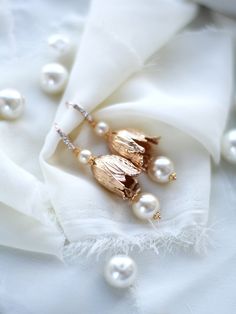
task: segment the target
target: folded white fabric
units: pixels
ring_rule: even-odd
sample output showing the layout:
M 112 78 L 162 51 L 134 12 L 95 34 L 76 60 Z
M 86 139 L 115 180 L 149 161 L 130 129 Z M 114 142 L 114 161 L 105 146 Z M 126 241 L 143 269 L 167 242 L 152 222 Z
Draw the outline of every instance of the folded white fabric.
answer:
M 223 2 L 220 0 L 191 0 L 194 2 L 198 3 L 207 7 L 216 12 L 218 12 L 228 16 L 234 18 L 236 17 L 236 9 L 235 2 L 231 0 L 227 0 Z
M 76 251 L 80 254 L 85 251 L 101 253 L 108 248 L 115 251 L 127 251 L 137 245 L 141 249 L 162 246 L 169 248 L 174 244 L 201 246 L 200 239 L 206 229 L 209 209 L 210 183 L 210 153 L 217 162 L 219 159 L 220 137 L 224 128 L 231 99 L 232 81 L 232 67 L 231 42 L 225 34 L 210 30 L 186 33 L 177 36 L 153 58 L 147 62 L 148 58 L 166 42 L 168 37 L 183 25 L 183 17 L 186 22 L 194 13 L 195 8 L 188 3 L 175 1 L 151 1 L 151 11 L 149 2 L 138 1 L 120 4 L 116 7 L 112 0 L 103 13 L 100 7 L 94 5 L 71 76 L 70 82 L 59 109 L 55 120 L 65 132 L 69 133 L 81 124 L 82 117 L 72 109 L 65 106 L 65 101 L 70 100 L 81 103 L 88 111 L 93 111 L 97 118 L 105 120 L 114 128 L 131 127 L 140 129 L 151 135 L 161 135 L 163 139 L 158 151 L 171 157 L 175 162 L 178 175 L 178 181 L 170 186 L 161 187 L 143 177 L 141 181 L 143 190 L 154 193 L 160 198 L 163 220 L 153 226 L 140 222 L 134 218 L 127 204 L 106 191 L 96 183 L 89 172 L 80 167 L 63 145 L 58 145 L 60 140 L 53 127 L 48 136 L 41 157 L 41 161 L 52 203 L 60 223 L 69 241 L 75 243 L 68 248 L 69 253 Z M 95 153 L 102 154 L 106 152 L 105 143 L 98 141 L 84 125 L 76 129 L 73 134 L 76 142 L 79 146 L 90 149 Z M 160 17 L 160 7 L 167 9 L 171 2 L 176 8 L 168 12 L 176 29 L 169 29 L 164 38 L 158 26 L 169 21 Z M 141 27 L 139 16 L 143 18 Z M 163 32 L 168 28 L 166 23 Z M 150 33 L 150 38 L 145 34 Z

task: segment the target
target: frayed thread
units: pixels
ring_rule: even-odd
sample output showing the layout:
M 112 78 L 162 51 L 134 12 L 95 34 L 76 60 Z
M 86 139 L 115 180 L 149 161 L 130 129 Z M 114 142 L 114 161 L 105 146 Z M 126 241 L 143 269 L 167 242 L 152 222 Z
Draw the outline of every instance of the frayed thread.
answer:
M 65 262 L 70 264 L 76 262 L 81 256 L 85 256 L 89 257 L 94 255 L 98 258 L 104 253 L 108 252 L 112 255 L 119 254 L 128 254 L 133 251 L 142 252 L 146 250 L 151 250 L 158 254 L 160 250 L 166 253 L 172 253 L 178 249 L 188 250 L 191 249 L 196 253 L 205 255 L 210 244 L 210 234 L 213 230 L 212 227 L 200 226 L 196 226 L 193 228 L 186 228 L 177 234 L 173 234 L 173 232 L 160 232 L 158 237 L 156 233 L 141 234 L 130 237 L 111 235 L 104 235 L 96 237 L 92 237 L 73 243 L 66 244 L 63 249 L 63 257 Z

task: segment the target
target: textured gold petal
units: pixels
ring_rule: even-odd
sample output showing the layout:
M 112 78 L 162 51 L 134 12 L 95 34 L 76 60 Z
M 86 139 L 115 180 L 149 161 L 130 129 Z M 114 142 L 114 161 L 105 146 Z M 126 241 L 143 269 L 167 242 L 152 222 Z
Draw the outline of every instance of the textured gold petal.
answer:
M 151 151 L 151 144 L 158 144 L 160 138 L 154 137 L 148 137 L 143 133 L 139 131 L 130 129 L 123 129 L 125 130 L 120 130 L 116 132 L 110 132 L 108 139 L 108 144 L 110 149 L 113 153 L 118 154 L 128 159 L 138 167 L 144 170 L 147 166 L 148 160 L 150 159 Z
M 114 155 L 106 155 L 99 157 L 95 158 L 94 163 L 91 167 L 93 172 L 94 176 L 98 181 L 101 184 L 109 190 L 117 194 L 123 198 L 132 198 L 136 194 L 139 189 L 138 182 L 134 178 L 140 174 L 141 170 L 134 166 L 131 162 L 124 158 L 120 156 Z

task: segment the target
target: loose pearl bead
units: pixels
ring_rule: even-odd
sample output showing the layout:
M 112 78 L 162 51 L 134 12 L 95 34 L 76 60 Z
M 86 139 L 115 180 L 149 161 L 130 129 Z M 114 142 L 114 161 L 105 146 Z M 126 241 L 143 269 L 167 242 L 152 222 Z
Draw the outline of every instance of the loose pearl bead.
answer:
M 5 89 L 0 91 L 0 115 L 5 119 L 9 120 L 13 120 L 19 117 L 22 113 L 24 108 L 25 102 L 24 98 L 17 90 L 13 89 Z
M 137 267 L 135 262 L 129 256 L 125 255 L 116 255 L 111 258 L 106 265 L 104 273 L 107 283 L 116 288 L 127 288 L 133 284 L 136 278 L 137 271 Z
M 168 158 L 163 156 L 160 156 L 152 160 L 148 167 L 148 173 L 151 179 L 159 183 L 166 183 L 176 179 L 176 175 L 174 171 L 174 166 L 172 161 Z
M 41 75 L 41 86 L 44 91 L 49 94 L 56 94 L 62 92 L 63 92 L 64 89 L 68 79 L 68 72 L 66 68 L 62 65 L 58 63 L 49 63 L 51 64 L 47 64 L 42 68 Z
M 109 128 L 108 124 L 102 121 L 101 121 L 97 123 L 95 127 L 95 131 L 97 135 L 102 136 L 103 136 L 108 133 L 109 129 Z
M 236 164 L 236 129 L 233 129 L 229 131 L 223 136 L 222 143 L 222 154 L 224 158 L 224 159 L 233 164 Z
M 156 214 L 160 211 L 160 205 L 159 201 L 154 195 L 147 193 L 143 193 L 141 194 L 140 194 L 137 200 L 133 202 L 132 207 L 134 213 L 138 218 L 142 220 L 146 220 L 150 219 L 155 218 Z
M 53 34 L 55 35 L 51 35 L 48 39 L 48 44 L 51 49 L 56 53 L 58 57 L 62 57 L 71 53 L 72 51 L 72 44 L 70 39 L 66 36 L 62 34 Z
M 89 163 L 90 160 L 92 156 L 92 153 L 88 150 L 84 149 L 86 150 L 82 150 L 79 154 L 78 157 L 78 161 L 83 164 L 85 164 Z

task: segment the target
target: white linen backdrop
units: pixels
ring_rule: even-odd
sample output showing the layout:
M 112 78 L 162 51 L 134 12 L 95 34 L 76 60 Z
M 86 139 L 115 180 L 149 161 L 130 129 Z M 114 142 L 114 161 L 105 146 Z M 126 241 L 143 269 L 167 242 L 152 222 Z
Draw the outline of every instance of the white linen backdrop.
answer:
M 84 17 L 87 13 L 87 2 L 69 0 L 65 3 L 53 1 L 0 1 L 0 67 L 1 71 L 0 88 L 17 87 L 26 97 L 26 111 L 22 119 L 12 123 L 0 121 L 0 202 L 0 279 L 0 313 L 42 313 L 46 314 L 103 313 L 182 313 L 234 313 L 236 305 L 234 300 L 235 282 L 235 212 L 234 169 L 224 164 L 219 169 L 214 165 L 211 179 L 210 155 L 217 164 L 220 156 L 220 137 L 224 129 L 232 95 L 232 46 L 228 33 L 208 28 L 194 32 L 190 30 L 174 35 L 194 18 L 197 12 L 197 5 L 187 1 L 169 0 L 119 2 L 119 8 L 111 1 L 107 2 L 97 1 L 91 8 L 86 30 L 82 37 Z M 55 120 L 68 132 L 75 130 L 72 135 L 78 144 L 93 149 L 95 153 L 104 153 L 104 143 L 96 138 L 86 126 L 80 127 L 81 120 L 78 114 L 64 106 L 65 99 L 79 101 L 98 118 L 108 121 L 113 128 L 125 127 L 129 124 L 163 137 L 158 151 L 168 154 L 175 162 L 179 180 L 167 188 L 158 187 L 143 176 L 141 182 L 145 190 L 155 192 L 161 199 L 163 219 L 154 229 L 149 225 L 142 224 L 133 218 L 125 203 L 119 201 L 94 183 L 89 173 L 85 173 L 61 143 L 58 147 L 58 138 L 52 129 L 49 133 L 40 157 L 45 179 L 39 166 L 38 157 L 46 135 Z M 46 96 L 40 91 L 38 82 L 40 69 L 43 64 L 55 60 L 55 56 L 50 55 L 45 41 L 51 33 L 66 33 L 80 46 L 73 66 L 71 60 L 62 60 L 72 71 L 67 89 L 58 108 L 59 98 Z M 129 291 L 119 292 L 109 288 L 102 279 L 103 262 L 112 252 L 119 249 L 120 244 L 125 252 L 134 247 L 132 255 L 138 264 L 139 272 L 137 284 Z M 215 248 L 208 251 L 208 257 L 201 257 L 180 250 L 174 254 L 162 253 L 181 243 L 180 249 L 191 245 L 196 249 L 203 249 L 208 229 L 213 229 L 209 239 L 215 242 Z M 66 267 L 56 257 L 4 249 L 3 246 L 55 255 L 60 258 L 66 239 L 72 242 L 64 254 L 81 255 L 74 266 Z M 108 253 L 97 261 L 81 253 L 81 249 L 99 252 L 109 249 Z M 152 251 L 141 254 L 135 249 L 137 244 L 142 248 L 162 248 L 159 255 Z M 84 191 L 85 187 L 94 198 L 89 201 Z M 125 15 L 121 4 L 133 13 Z

